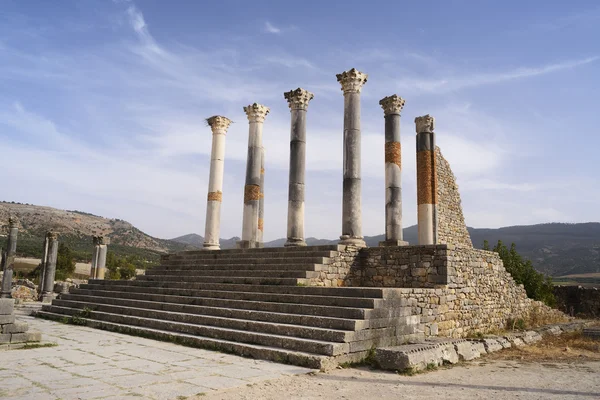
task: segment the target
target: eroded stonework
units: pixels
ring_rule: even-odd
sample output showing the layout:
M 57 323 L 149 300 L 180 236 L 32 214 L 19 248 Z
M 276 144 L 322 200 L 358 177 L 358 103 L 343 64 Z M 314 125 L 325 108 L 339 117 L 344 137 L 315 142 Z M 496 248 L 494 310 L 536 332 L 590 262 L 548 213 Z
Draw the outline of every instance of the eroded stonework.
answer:
M 442 155 L 438 146 L 435 150 L 437 183 L 437 230 L 438 244 L 449 244 L 457 246 L 472 248 L 473 246 L 470 236 L 465 223 L 458 186 L 454 175 L 449 164 Z

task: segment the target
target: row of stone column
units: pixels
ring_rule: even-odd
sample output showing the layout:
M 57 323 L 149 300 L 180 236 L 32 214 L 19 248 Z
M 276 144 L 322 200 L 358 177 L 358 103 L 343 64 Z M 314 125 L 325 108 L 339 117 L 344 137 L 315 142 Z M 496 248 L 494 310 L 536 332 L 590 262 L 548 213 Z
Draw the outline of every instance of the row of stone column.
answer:
M 366 246 L 362 234 L 361 201 L 361 158 L 360 93 L 369 76 L 353 68 L 336 76 L 344 95 L 342 233 L 339 244 Z M 268 107 L 255 103 L 243 108 L 249 120 L 249 135 L 244 196 L 242 238 L 237 244 L 239 248 L 249 248 L 262 247 L 262 234 L 264 226 L 264 149 L 262 145 L 262 135 L 263 123 L 269 111 Z M 304 231 L 304 205 L 306 145 L 306 117 L 308 104 L 315 96 L 306 90 L 299 88 L 283 94 L 291 110 L 290 163 L 288 201 L 287 239 L 285 246 L 306 246 Z M 380 100 L 385 115 L 385 140 L 386 238 L 380 245 L 393 246 L 404 245 L 402 229 L 401 171 L 400 114 L 405 102 L 400 96 L 392 95 Z M 433 118 L 427 115 L 415 119 L 417 134 L 417 181 L 418 205 L 419 244 L 437 244 L 436 208 L 435 145 L 433 130 Z M 225 136 L 231 120 L 222 116 L 214 116 L 206 119 L 213 132 L 204 250 L 219 250 L 220 216 L 224 162 Z

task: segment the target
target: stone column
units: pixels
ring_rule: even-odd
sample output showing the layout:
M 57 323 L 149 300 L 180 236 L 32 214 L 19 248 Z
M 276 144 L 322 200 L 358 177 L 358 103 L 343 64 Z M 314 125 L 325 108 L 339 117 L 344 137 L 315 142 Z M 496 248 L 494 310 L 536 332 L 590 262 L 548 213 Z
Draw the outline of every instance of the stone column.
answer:
M 220 250 L 220 219 L 223 184 L 225 147 L 225 141 L 227 130 L 232 121 L 225 117 L 221 116 L 212 116 L 206 120 L 212 131 L 212 145 L 208 194 L 205 227 L 205 235 L 203 247 L 204 250 Z
M 417 189 L 418 211 L 418 245 L 428 245 L 437 244 L 437 185 L 435 151 L 434 122 L 434 118 L 428 115 L 415 118 L 416 130 L 417 134 L 416 138 L 417 150 Z
M 301 88 L 284 93 L 284 97 L 288 102 L 291 114 L 290 159 L 288 202 L 287 239 L 285 247 L 298 246 L 306 246 L 304 231 L 305 175 L 306 153 L 306 118 L 308 103 L 314 98 L 313 94 Z
M 96 279 L 104 279 L 105 277 L 107 253 L 107 246 L 108 242 L 107 238 L 100 237 L 100 243 L 98 246 L 98 258 L 96 266 Z
M 360 94 L 362 87 L 367 81 L 368 75 L 354 69 L 336 75 L 344 94 L 344 119 L 343 158 L 343 188 L 342 233 L 339 244 L 366 247 L 362 234 L 361 201 L 361 139 L 360 116 Z
M 401 162 L 400 121 L 401 111 L 406 101 L 397 95 L 393 95 L 383 98 L 379 103 L 384 110 L 385 124 L 385 197 L 386 201 L 385 216 L 386 224 L 385 237 L 385 241 L 380 242 L 380 246 L 392 246 L 407 245 L 408 243 L 403 241 L 402 220 L 401 177 Z
M 91 265 L 90 275 L 89 279 L 96 279 L 97 275 L 97 268 L 99 257 L 99 243 L 100 237 L 98 236 L 94 236 L 92 237 L 93 245 L 93 252 L 92 256 Z
M 265 150 L 263 146 L 261 149 L 261 158 L 260 181 L 260 196 L 259 205 L 258 228 L 258 247 L 264 247 L 264 194 L 265 156 Z
M 42 298 L 42 293 L 44 285 L 45 270 L 46 268 L 48 256 L 48 239 L 47 235 L 45 235 L 44 240 L 43 250 L 43 254 L 40 266 L 40 270 L 39 297 L 40 301 Z
M 58 251 L 58 234 L 53 232 L 49 232 L 47 236 L 48 236 L 49 251 L 47 264 L 46 267 L 46 272 L 44 278 L 44 285 L 43 292 L 42 301 L 46 302 L 50 302 L 53 298 L 54 282 L 56 270 L 57 257 Z
M 266 106 L 255 103 L 243 108 L 249 120 L 249 136 L 245 186 L 244 191 L 244 199 L 242 240 L 237 243 L 238 248 L 254 248 L 259 247 L 258 236 L 259 203 L 260 199 L 260 181 L 262 138 L 262 132 L 264 120 L 270 109 Z
M 4 260 L 3 269 L 4 274 L 3 275 L 2 285 L 0 293 L 0 298 L 12 298 L 11 294 L 13 271 L 16 255 L 16 251 L 18 232 L 17 222 L 16 218 L 12 217 L 9 220 L 9 232 L 6 255 Z

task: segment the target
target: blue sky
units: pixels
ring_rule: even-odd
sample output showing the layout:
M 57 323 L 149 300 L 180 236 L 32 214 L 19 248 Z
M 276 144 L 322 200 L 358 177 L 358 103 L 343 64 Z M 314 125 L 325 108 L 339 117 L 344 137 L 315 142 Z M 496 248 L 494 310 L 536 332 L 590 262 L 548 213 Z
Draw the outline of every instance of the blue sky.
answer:
M 408 2 L 398 1 L 208 2 L 144 0 L 132 1 L 36 1 L 0 0 L 0 134 L 2 199 L 84 211 L 129 221 L 151 235 L 168 238 L 192 232 L 203 234 L 211 134 L 203 119 L 219 113 L 235 121 L 227 136 L 221 237 L 240 236 L 248 125 L 242 107 L 256 101 L 272 108 L 263 128 L 266 152 L 265 239 L 285 237 L 289 151 L 289 111 L 282 92 L 302 87 L 316 94 L 308 109 L 306 235 L 333 239 L 341 233 L 343 95 L 334 75 L 354 67 L 370 75 L 362 96 L 363 234 L 374 235 L 384 232 L 383 112 L 377 101 L 394 93 L 407 100 L 402 116 L 404 226 L 416 223 L 414 117 L 428 113 L 436 117 L 437 141 L 458 179 L 468 226 L 491 227 L 548 222 L 600 221 L 598 162 L 600 114 L 600 5 L 594 1 L 448 1 Z

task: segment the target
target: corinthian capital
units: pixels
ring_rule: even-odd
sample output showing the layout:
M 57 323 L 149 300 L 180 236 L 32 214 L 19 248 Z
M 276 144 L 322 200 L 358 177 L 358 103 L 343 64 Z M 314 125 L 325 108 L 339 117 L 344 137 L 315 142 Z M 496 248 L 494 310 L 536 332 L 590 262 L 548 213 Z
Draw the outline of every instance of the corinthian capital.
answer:
M 400 114 L 403 107 L 405 103 L 404 99 L 395 94 L 394 95 L 388 96 L 380 100 L 379 104 L 380 104 L 384 111 L 384 115 L 396 114 Z
M 247 115 L 249 122 L 264 122 L 266 115 L 269 113 L 270 109 L 266 106 L 255 103 L 254 104 L 244 107 L 244 111 Z
M 363 73 L 359 71 L 354 68 L 350 70 L 336 75 L 338 81 L 341 84 L 344 94 L 349 93 L 360 93 L 363 85 L 367 82 L 368 75 Z
M 434 129 L 434 125 L 435 119 L 431 116 L 428 114 L 423 116 L 417 117 L 415 118 L 416 130 L 417 133 L 424 133 L 422 132 L 432 133 Z
M 206 119 L 207 124 L 211 127 L 212 132 L 214 133 L 217 131 L 226 131 L 232 122 L 231 120 L 226 117 L 215 115 L 217 116 L 213 116 Z
M 291 110 L 298 109 L 306 110 L 310 101 L 315 96 L 310 92 L 301 88 L 297 88 L 297 89 L 289 91 L 284 93 L 284 97 L 288 102 L 288 104 Z
M 17 227 L 18 223 L 18 219 L 14 216 L 10 216 L 9 219 L 9 228 L 13 228 Z
M 47 234 L 47 238 L 54 241 L 58 240 L 58 233 L 57 233 L 53 231 L 49 231 Z

